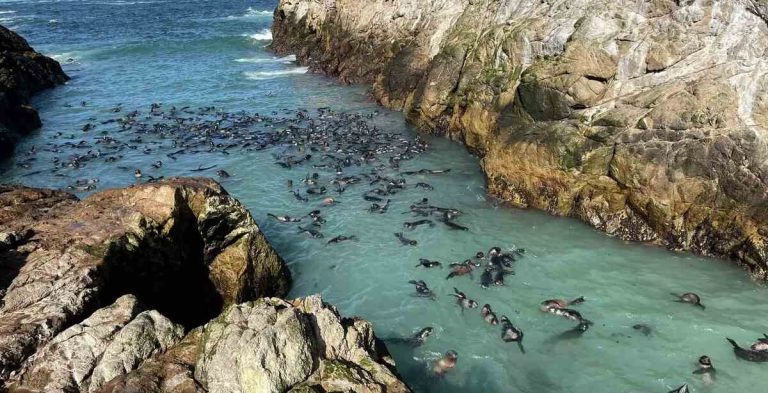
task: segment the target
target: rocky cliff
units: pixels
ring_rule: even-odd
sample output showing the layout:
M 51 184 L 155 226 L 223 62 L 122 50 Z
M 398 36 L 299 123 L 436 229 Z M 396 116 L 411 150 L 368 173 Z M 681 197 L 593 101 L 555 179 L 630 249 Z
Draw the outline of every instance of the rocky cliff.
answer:
M 347 82 L 371 84 L 374 97 L 383 105 L 400 110 L 418 127 L 462 142 L 481 158 L 490 192 L 516 206 L 541 209 L 553 214 L 577 217 L 599 229 L 623 239 L 650 242 L 709 255 L 735 258 L 756 277 L 768 279 L 768 104 L 768 1 L 758 0 L 281 0 L 274 16 L 272 49 L 280 53 L 296 53 L 299 61 Z
M 37 111 L 30 105 L 29 100 L 32 95 L 40 91 L 66 82 L 69 78 L 62 70 L 58 62 L 34 51 L 23 37 L 0 25 L 0 158 L 6 156 L 11 153 L 18 136 L 41 126 Z
M 291 277 L 281 258 L 275 253 L 244 206 L 227 194 L 216 182 L 204 179 L 176 179 L 101 192 L 80 201 L 66 192 L 0 185 L 0 391 L 19 392 L 284 392 L 408 392 L 408 388 L 397 377 L 394 364 L 366 321 L 343 318 L 317 296 L 290 302 L 264 296 L 285 296 Z

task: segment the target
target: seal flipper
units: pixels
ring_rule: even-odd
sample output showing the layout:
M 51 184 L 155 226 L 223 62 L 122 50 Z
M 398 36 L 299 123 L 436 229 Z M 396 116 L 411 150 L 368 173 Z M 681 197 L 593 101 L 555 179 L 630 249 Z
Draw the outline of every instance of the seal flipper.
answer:
M 582 296 L 579 297 L 570 301 L 569 304 L 573 305 L 576 304 L 581 304 L 585 302 L 585 298 Z
M 703 310 L 707 309 L 706 308 L 703 304 L 699 303 L 695 303 L 695 305 L 699 307 Z
M 520 349 L 523 354 L 526 354 L 526 352 L 522 343 L 522 341 L 517 341 L 517 343 Z
M 743 348 L 738 345 L 734 340 L 726 337 L 726 340 L 731 343 L 731 345 L 735 348 L 733 349 L 739 350 L 743 350 Z

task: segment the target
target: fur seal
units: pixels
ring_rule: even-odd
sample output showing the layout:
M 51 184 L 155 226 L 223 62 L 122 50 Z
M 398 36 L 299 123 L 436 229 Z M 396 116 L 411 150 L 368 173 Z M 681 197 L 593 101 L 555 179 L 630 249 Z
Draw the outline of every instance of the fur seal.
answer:
M 501 337 L 504 342 L 517 342 L 518 345 L 522 353 L 525 354 L 526 352 L 524 348 L 522 343 L 524 335 L 522 331 L 513 325 L 507 317 L 503 315 L 500 320 L 502 326 L 502 330 Z
M 689 292 L 681 295 L 675 293 L 671 293 L 671 295 L 678 298 L 675 302 L 687 303 L 692 304 L 705 310 L 705 305 L 701 304 L 701 300 L 700 296 L 694 293 Z
M 458 358 L 458 354 L 452 350 L 448 350 L 442 358 L 437 361 L 433 368 L 433 372 L 438 376 L 442 376 L 455 367 Z

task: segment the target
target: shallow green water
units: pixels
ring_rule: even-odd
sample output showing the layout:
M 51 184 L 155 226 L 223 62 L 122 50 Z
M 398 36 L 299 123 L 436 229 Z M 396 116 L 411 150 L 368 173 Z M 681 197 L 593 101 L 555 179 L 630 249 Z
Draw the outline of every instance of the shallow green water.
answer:
M 333 80 L 310 74 L 287 58 L 276 58 L 265 50 L 274 1 L 169 2 L 94 1 L 0 1 L 0 22 L 16 29 L 38 49 L 61 60 L 73 79 L 67 86 L 44 93 L 34 100 L 46 125 L 18 147 L 16 156 L 0 164 L 0 181 L 47 187 L 66 187 L 76 179 L 99 178 L 98 189 L 134 183 L 133 167 L 155 176 L 200 175 L 190 169 L 214 164 L 232 174 L 222 185 L 248 206 L 272 243 L 289 264 L 295 281 L 291 296 L 320 293 L 344 313 L 372 320 L 380 337 L 406 336 L 425 326 L 433 326 L 437 333 L 416 350 L 398 345 L 389 346 L 406 381 L 421 392 L 569 392 L 574 393 L 665 392 L 687 381 L 696 392 L 762 391 L 767 366 L 736 360 L 724 337 L 728 336 L 746 344 L 766 331 L 766 288 L 750 281 L 742 271 L 729 263 L 612 239 L 576 221 L 502 207 L 486 195 L 477 160 L 449 141 L 428 137 L 430 150 L 403 165 L 402 169 L 451 168 L 450 174 L 409 177 L 409 182 L 426 181 L 436 188 L 432 192 L 410 188 L 394 196 L 388 214 L 369 214 L 361 193 L 369 187 L 351 188 L 338 198 L 342 204 L 324 209 L 326 238 L 355 234 L 360 241 L 333 245 L 295 233 L 297 228 L 266 219 L 267 212 L 300 215 L 318 206 L 316 199 L 307 204 L 295 200 L 284 185 L 289 178 L 296 183 L 307 174 L 308 168 L 282 169 L 274 164 L 274 150 L 181 156 L 175 161 L 164 158 L 167 151 L 125 151 L 119 163 L 91 162 L 83 168 L 29 174 L 48 167 L 54 157 L 67 158 L 67 154 L 43 151 L 59 132 L 92 142 L 99 134 L 80 131 L 84 123 L 116 116 L 109 110 L 120 102 L 125 110 L 148 110 L 152 101 L 177 106 L 215 106 L 229 110 L 280 114 L 284 109 L 330 107 L 338 111 L 381 112 L 373 121 L 389 132 L 415 135 L 399 114 L 377 109 L 361 88 L 338 86 Z M 495 245 L 527 249 L 505 287 L 480 288 L 479 275 L 446 280 L 447 270 L 426 270 L 414 267 L 420 257 L 447 262 L 459 261 Z M 415 247 L 401 246 L 392 233 L 401 231 L 408 206 L 426 195 L 434 205 L 456 207 L 466 213 L 458 220 L 472 229 L 468 232 L 450 231 L 441 225 L 406 233 L 420 244 Z M 500 329 L 484 324 L 477 310 L 460 311 L 449 296 L 454 285 L 482 304 L 488 303 L 524 330 L 527 355 L 500 340 Z M 557 336 L 575 324 L 538 311 L 538 303 L 548 298 L 586 296 L 587 302 L 577 309 L 596 324 L 579 339 L 561 340 Z M 428 364 L 449 348 L 459 352 L 458 368 L 441 380 L 431 376 Z M 708 353 L 719 370 L 717 383 L 707 387 L 693 374 L 696 358 Z M 437 302 L 413 297 L 409 279 L 424 279 L 439 295 Z M 672 302 L 670 291 L 701 293 L 706 310 Z M 653 327 L 654 333 L 647 337 L 631 328 L 640 322 Z M 149 165 L 160 158 L 165 164 L 157 171 Z M 26 153 L 36 145 L 35 162 Z

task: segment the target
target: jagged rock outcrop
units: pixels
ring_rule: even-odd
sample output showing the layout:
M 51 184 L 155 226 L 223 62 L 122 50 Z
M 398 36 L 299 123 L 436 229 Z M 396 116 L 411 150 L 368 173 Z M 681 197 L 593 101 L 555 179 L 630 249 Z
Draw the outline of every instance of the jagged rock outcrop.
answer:
M 98 310 L 82 322 L 68 328 L 59 334 L 34 355 L 27 363 L 27 367 L 19 373 L 19 377 L 11 381 L 9 392 L 97 392 L 105 382 L 134 369 L 140 363 L 156 353 L 162 352 L 180 341 L 184 331 L 183 327 L 172 322 L 154 310 L 142 311 L 143 307 L 133 295 L 125 295 L 109 306 Z
M 228 307 L 218 317 L 207 324 L 190 332 L 184 340 L 167 350 L 152 357 L 135 369 L 119 376 L 91 392 L 106 393 L 134 392 L 155 393 L 165 392 L 188 393 L 312 392 L 405 393 L 411 391 L 400 379 L 384 346 L 374 335 L 371 324 L 361 319 L 341 317 L 335 308 L 323 303 L 319 295 L 289 301 L 273 298 L 265 298 Z
M 409 392 L 408 387 L 399 380 L 394 368 L 394 363 L 374 334 L 370 323 L 364 320 L 342 318 L 334 308 L 323 303 L 318 295 L 288 302 L 275 298 L 267 298 L 230 307 L 202 329 L 202 352 L 196 366 L 195 377 L 207 391 L 225 393 L 256 392 Z
M 181 337 L 180 327 L 189 328 L 202 325 L 219 314 L 225 306 L 265 296 L 284 296 L 287 292 L 291 278 L 283 262 L 268 243 L 245 207 L 230 196 L 215 181 L 204 179 L 172 179 L 165 181 L 100 192 L 80 201 L 67 193 L 18 187 L 0 187 L 0 232 L 10 239 L 0 251 L 0 292 L 3 296 L 0 311 L 0 381 L 13 376 L 21 391 L 50 391 L 60 384 L 63 391 L 94 391 L 117 376 L 134 369 L 146 358 L 176 343 Z M 69 355 L 88 347 L 92 358 L 77 358 Z M 69 375 L 69 379 L 56 377 L 48 382 L 47 375 Z M 78 336 L 88 330 L 87 339 Z M 126 299 L 125 295 L 136 296 L 134 300 Z
M 24 38 L 0 25 L 0 158 L 11 153 L 19 134 L 23 134 L 41 126 L 40 120 L 37 112 L 29 103 L 29 99 L 33 94 L 66 82 L 69 78 L 62 70 L 58 62 L 40 54 L 30 47 Z
M 577 217 L 606 232 L 628 240 L 646 241 L 709 255 L 735 258 L 756 277 L 768 280 L 768 108 L 768 4 L 763 0 L 664 0 L 623 1 L 605 0 L 323 0 L 282 0 L 275 12 L 272 48 L 281 53 L 295 52 L 299 61 L 348 82 L 372 84 L 373 94 L 383 105 L 400 110 L 418 127 L 459 140 L 481 157 L 490 192 L 518 206 L 541 209 L 554 214 Z

